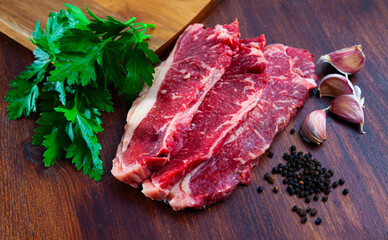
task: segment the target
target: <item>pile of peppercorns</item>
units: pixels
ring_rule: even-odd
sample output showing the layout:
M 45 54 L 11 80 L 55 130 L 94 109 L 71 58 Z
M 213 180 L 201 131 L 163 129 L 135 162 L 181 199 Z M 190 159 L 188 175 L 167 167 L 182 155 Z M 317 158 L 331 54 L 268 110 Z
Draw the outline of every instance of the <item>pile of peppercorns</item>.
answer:
M 284 153 L 283 158 L 287 163 L 284 165 L 280 163 L 272 169 L 272 174 L 279 174 L 284 177 L 283 184 L 287 185 L 286 190 L 290 196 L 295 195 L 300 198 L 303 198 L 306 203 L 308 203 L 312 200 L 317 201 L 319 200 L 319 194 L 323 192 L 322 203 L 327 201 L 332 189 L 344 184 L 345 182 L 342 178 L 332 183 L 330 178 L 334 175 L 334 170 L 322 167 L 322 163 L 317 160 L 312 158 L 312 154 L 310 152 L 306 154 L 296 151 L 296 146 L 292 145 L 289 153 Z M 294 206 L 292 210 L 302 217 L 301 222 L 304 223 L 308 220 L 306 216 L 309 211 L 311 216 L 315 216 L 318 210 L 309 208 L 303 209 Z M 264 176 L 265 180 L 272 184 L 274 183 L 274 178 L 268 171 Z M 322 218 L 317 218 L 315 222 L 318 226 L 322 222 Z M 264 189 L 261 185 L 257 190 L 260 194 Z M 276 186 L 273 190 L 273 192 L 277 193 L 280 187 Z M 345 188 L 342 194 L 347 195 L 349 191 Z M 269 151 L 268 156 L 273 158 L 273 153 Z

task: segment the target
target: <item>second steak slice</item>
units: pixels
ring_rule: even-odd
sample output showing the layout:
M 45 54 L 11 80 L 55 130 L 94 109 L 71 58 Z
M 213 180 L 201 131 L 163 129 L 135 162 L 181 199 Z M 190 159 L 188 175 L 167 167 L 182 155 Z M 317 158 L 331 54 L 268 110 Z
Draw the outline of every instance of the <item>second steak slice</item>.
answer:
M 234 50 L 238 42 L 239 32 L 237 21 L 230 25 L 218 25 L 214 28 L 204 29 L 202 24 L 195 24 L 188 27 L 178 40 L 168 59 L 159 67 L 152 87 L 144 89 L 137 100 L 133 104 L 128 114 L 124 134 L 117 150 L 116 156 L 113 162 L 112 174 L 119 180 L 135 187 L 142 181 L 150 176 L 152 172 L 158 169 L 168 161 L 171 154 L 179 150 L 180 143 L 195 113 L 206 94 L 221 77 L 230 64 Z
M 165 165 L 148 179 L 143 182 L 143 193 L 150 198 L 157 200 L 162 200 L 166 198 L 174 185 L 189 172 L 195 168 L 204 161 L 213 156 L 218 154 L 228 135 L 234 127 L 236 127 L 245 114 L 251 110 L 256 105 L 262 94 L 269 78 L 267 74 L 262 74 L 266 66 L 267 62 L 264 57 L 263 50 L 265 43 L 265 38 L 262 36 L 254 39 L 245 39 L 241 41 L 237 54 L 233 56 L 231 65 L 224 75 L 208 93 L 193 118 L 188 136 L 183 141 L 183 145 L 180 151 L 170 159 L 170 162 Z
M 167 199 L 173 209 L 178 210 L 186 208 L 204 208 L 219 201 L 225 200 L 240 183 L 246 184 L 250 183 L 250 170 L 258 163 L 258 159 L 270 146 L 276 134 L 283 130 L 287 125 L 292 117 L 303 104 L 308 95 L 310 90 L 316 86 L 315 66 L 313 56 L 306 50 L 289 47 L 279 44 L 273 44 L 265 47 L 264 56 L 269 62 L 265 72 L 270 75 L 270 79 L 264 92 L 256 107 L 252 110 L 226 141 L 219 155 L 208 160 L 189 173 L 172 188 Z

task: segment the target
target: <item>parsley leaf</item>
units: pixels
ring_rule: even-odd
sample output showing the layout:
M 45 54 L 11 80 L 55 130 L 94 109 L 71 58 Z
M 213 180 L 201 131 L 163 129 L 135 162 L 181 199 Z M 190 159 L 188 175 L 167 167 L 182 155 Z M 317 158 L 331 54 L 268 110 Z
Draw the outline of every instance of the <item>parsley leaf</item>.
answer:
M 46 92 L 53 91 L 57 92 L 59 95 L 58 94 L 58 99 L 61 103 L 61 104 L 65 105 L 66 103 L 66 92 L 65 87 L 63 82 L 45 82 L 42 90 Z
M 60 43 L 61 51 L 64 52 L 76 52 L 87 53 L 93 49 L 91 48 L 93 48 L 101 42 L 100 38 L 93 32 L 89 30 L 74 29 L 70 29 L 70 30 L 66 32 L 62 38 L 60 39 Z
M 100 111 L 113 112 L 113 105 L 111 101 L 110 100 L 112 97 L 110 92 L 105 88 L 96 88 L 88 86 L 89 87 L 82 88 L 82 92 L 84 95 L 86 104 L 94 107 L 100 110 Z
M 62 82 L 66 80 L 69 85 L 76 84 L 80 84 L 84 86 L 88 84 L 92 81 L 96 81 L 95 61 L 99 53 L 99 49 L 95 49 L 87 53 L 74 53 L 76 54 L 68 53 L 62 53 L 58 60 L 55 64 L 56 68 L 50 72 L 50 76 L 48 77 L 48 81 L 56 82 L 57 81 Z
M 89 175 L 92 178 L 98 181 L 103 173 L 102 162 L 99 153 L 101 147 L 98 141 L 96 134 L 103 130 L 101 126 L 102 121 L 98 117 L 100 114 L 97 108 L 90 107 L 86 99 L 86 95 L 81 92 L 76 92 L 75 99 L 72 108 L 66 106 L 54 108 L 56 112 L 63 113 L 65 118 L 69 123 L 66 130 L 68 137 L 73 141 L 66 150 L 67 152 L 66 158 L 73 158 L 73 162 L 78 170 L 83 169 L 84 173 Z M 88 159 L 90 161 L 84 161 Z
M 22 115 L 26 117 L 29 116 L 30 112 L 36 112 L 36 101 L 39 95 L 38 83 L 42 81 L 45 76 L 49 63 L 49 60 L 45 59 L 37 59 L 24 71 L 18 76 L 9 83 L 11 88 L 6 94 L 5 101 L 9 103 L 8 109 L 8 113 L 9 119 L 16 119 L 22 116 Z M 38 53 L 42 53 L 39 50 Z
M 69 141 L 64 141 L 64 139 L 68 140 L 63 131 L 63 129 L 53 128 L 51 132 L 43 137 L 46 139 L 43 142 L 43 146 L 47 148 L 43 155 L 44 157 L 44 164 L 46 167 L 51 166 L 55 163 L 56 160 L 61 158 L 63 153 L 64 147 L 64 145 Z
M 71 14 L 71 11 L 77 12 L 76 8 L 77 9 L 82 12 L 80 9 L 74 6 L 70 12 L 62 10 L 58 13 L 59 12 L 52 12 L 49 14 L 49 18 L 46 25 L 47 30 L 43 30 L 40 26 L 40 22 L 38 21 L 32 34 L 33 38 L 31 40 L 36 46 L 44 51 L 49 54 L 51 58 L 54 62 L 56 54 L 60 53 L 59 45 L 58 41 L 63 35 L 69 29 L 77 27 L 82 29 L 87 27 L 85 26 L 90 22 L 84 22 L 84 20 L 77 15 L 75 16 Z
M 159 61 L 157 57 L 153 52 L 148 50 L 148 44 L 145 42 L 141 42 L 132 47 L 133 46 L 127 46 L 124 57 L 125 66 L 127 74 L 125 83 L 122 87 L 123 91 L 133 95 L 128 95 L 132 100 L 136 95 L 142 88 L 144 83 L 150 86 L 152 85 L 154 69 L 152 63 Z M 137 91 L 129 91 L 129 89 L 134 89 Z
M 50 134 L 53 130 L 55 128 L 61 128 L 66 127 L 66 123 L 67 123 L 62 113 L 55 112 L 52 108 L 51 111 L 41 113 L 41 117 L 37 120 L 37 122 L 40 126 L 34 130 L 36 133 L 33 137 L 33 141 L 32 143 L 36 145 L 42 145 L 44 141 L 46 135 Z
M 27 117 L 32 112 L 40 111 L 40 117 L 36 122 L 40 125 L 35 129 L 36 133 L 33 138 L 33 145 L 43 145 L 46 149 L 44 153 L 44 165 L 49 167 L 64 156 L 71 159 L 77 169 L 82 171 L 94 180 L 99 181 L 104 172 L 100 154 L 101 146 L 98 142 L 97 134 L 103 131 L 100 112 L 113 112 L 112 97 L 108 87 L 112 84 L 126 98 L 134 98 L 141 90 L 144 84 L 151 86 L 154 72 L 153 65 L 160 61 L 144 40 L 150 38 L 146 30 L 155 26 L 151 24 L 137 23 L 135 17 L 123 22 L 108 16 L 106 20 L 99 18 L 86 7 L 88 13 L 91 17 L 90 21 L 78 7 L 68 4 L 64 4 L 68 9 L 50 13 L 46 25 L 46 29 L 42 29 L 38 20 L 33 33 L 31 41 L 37 46 L 34 52 L 36 60 L 24 71 L 10 82 L 10 88 L 4 100 L 9 103 L 8 112 L 9 119 L 16 119 L 22 116 Z M 39 108 L 36 106 L 39 99 Z
M 120 62 L 123 58 L 123 53 L 122 44 L 115 42 L 109 42 L 104 49 L 103 54 L 103 63 L 105 76 L 107 80 L 108 85 L 109 84 L 113 83 L 116 88 L 122 89 L 121 92 L 127 92 L 123 90 L 124 88 L 125 78 L 124 76 L 125 70 L 123 66 Z

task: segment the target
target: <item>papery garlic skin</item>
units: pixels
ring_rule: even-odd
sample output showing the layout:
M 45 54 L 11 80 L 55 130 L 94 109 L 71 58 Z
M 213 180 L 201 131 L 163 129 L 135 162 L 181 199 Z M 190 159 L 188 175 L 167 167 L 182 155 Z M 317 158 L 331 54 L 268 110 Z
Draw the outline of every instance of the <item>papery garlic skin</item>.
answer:
M 361 99 L 361 89 L 356 85 L 354 85 L 354 94 L 358 99 L 362 100 L 363 100 L 363 98 Z M 363 106 L 363 102 L 359 102 L 361 103 L 361 106 Z
M 347 75 L 353 74 L 359 72 L 363 67 L 365 63 L 365 55 L 362 50 L 362 45 L 356 45 L 351 47 L 345 48 L 325 55 L 320 57 L 319 62 L 323 61 L 329 63 L 339 71 Z
M 312 142 L 319 145 L 324 142 L 326 141 L 326 114 L 325 109 L 323 110 L 318 110 L 314 111 L 307 115 L 305 119 L 303 120 L 300 132 L 304 140 L 308 142 Z
M 335 98 L 332 102 L 330 108 L 330 112 L 331 112 L 343 119 L 349 122 L 360 124 L 360 132 L 364 134 L 366 133 L 363 130 L 364 121 L 364 117 L 363 108 L 364 98 L 360 99 L 355 95 L 353 94 L 349 94 L 347 95 L 342 95 Z
M 320 81 L 318 88 L 320 95 L 320 97 L 328 96 L 329 97 L 336 97 L 345 94 L 355 94 L 354 86 L 353 85 L 351 81 L 346 77 L 340 74 L 330 74 L 326 76 Z

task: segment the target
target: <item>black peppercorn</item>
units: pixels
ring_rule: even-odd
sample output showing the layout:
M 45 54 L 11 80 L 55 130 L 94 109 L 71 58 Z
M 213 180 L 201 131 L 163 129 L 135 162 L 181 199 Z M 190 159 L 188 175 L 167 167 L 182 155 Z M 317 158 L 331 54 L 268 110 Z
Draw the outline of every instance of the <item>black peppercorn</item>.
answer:
M 273 176 L 270 176 L 268 181 L 269 181 L 270 184 L 273 184 L 274 183 L 274 179 Z
M 310 212 L 312 209 L 309 207 L 307 207 L 306 210 L 306 212 Z
M 338 182 L 337 181 L 333 182 L 332 187 L 332 188 L 336 188 L 338 186 Z
M 346 187 L 343 191 L 343 195 L 347 195 L 349 192 L 349 191 Z
M 259 186 L 257 189 L 258 194 L 259 193 L 263 192 L 263 188 L 264 190 L 263 186 Z
M 294 145 L 292 145 L 290 149 L 292 151 L 296 151 L 296 146 Z
M 342 179 L 338 179 L 340 180 L 338 181 L 339 185 L 343 185 L 345 183 L 344 179 L 340 178 Z
M 301 218 L 301 222 L 302 224 L 306 223 L 308 219 L 307 218 L 306 216 L 305 216 Z
M 269 180 L 270 176 L 271 175 L 267 172 L 266 174 L 265 172 L 264 178 L 265 180 Z
M 322 221 L 322 219 L 318 217 L 315 222 L 316 225 L 320 225 Z
M 315 195 L 313 198 L 314 201 L 318 201 L 319 199 L 319 195 Z
M 274 174 L 278 173 L 278 168 L 274 167 L 272 170 L 272 174 Z
M 328 200 L 328 195 L 324 195 L 322 198 L 322 201 L 325 202 Z
M 315 216 L 317 213 L 317 209 L 313 208 L 310 213 L 311 216 Z
M 299 215 L 302 217 L 306 216 L 307 214 L 306 210 L 302 210 Z
M 305 199 L 305 202 L 308 203 L 311 201 L 311 197 L 309 196 L 308 195 Z
M 296 211 L 297 214 L 300 215 L 302 211 L 302 209 L 301 208 L 297 208 Z
M 293 134 L 295 133 L 295 129 L 291 129 L 290 133 Z
M 295 206 L 293 206 L 292 211 L 295 212 L 299 209 L 298 208 L 295 204 Z
M 267 156 L 270 158 L 272 158 L 274 155 L 274 153 L 270 151 Z

